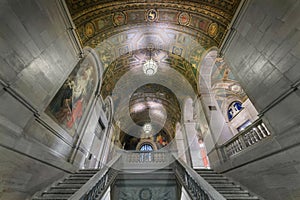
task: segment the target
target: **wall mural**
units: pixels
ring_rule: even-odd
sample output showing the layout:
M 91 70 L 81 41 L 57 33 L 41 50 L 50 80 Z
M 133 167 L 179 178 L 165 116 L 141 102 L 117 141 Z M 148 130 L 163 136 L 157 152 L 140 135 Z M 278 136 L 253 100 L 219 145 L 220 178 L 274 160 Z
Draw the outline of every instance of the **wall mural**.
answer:
M 76 66 L 50 103 L 46 109 L 46 113 L 56 122 L 62 127 L 72 136 L 74 136 L 75 132 L 89 101 L 91 97 L 96 84 L 96 77 L 97 71 L 94 63 L 91 57 L 88 56 L 80 62 Z

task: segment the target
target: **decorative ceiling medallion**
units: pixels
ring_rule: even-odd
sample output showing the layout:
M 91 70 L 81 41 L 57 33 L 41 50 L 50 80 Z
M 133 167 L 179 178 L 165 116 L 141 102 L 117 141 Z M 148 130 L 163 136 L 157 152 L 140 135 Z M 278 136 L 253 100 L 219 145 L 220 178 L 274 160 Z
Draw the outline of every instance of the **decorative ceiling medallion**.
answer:
M 208 28 L 208 32 L 209 36 L 214 37 L 218 34 L 218 24 L 216 23 L 211 23 Z
M 178 17 L 178 21 L 180 25 L 188 25 L 190 21 L 190 16 L 187 12 L 183 12 L 181 13 L 180 13 Z
M 92 37 L 94 35 L 95 31 L 94 25 L 90 22 L 88 22 L 85 26 L 85 31 L 84 32 L 87 37 Z
M 113 22 L 115 26 L 118 26 L 126 24 L 127 18 L 125 13 L 123 12 L 117 12 L 113 14 Z
M 151 9 L 146 12 L 146 16 L 145 17 L 147 21 L 153 22 L 157 20 L 158 18 L 158 13 L 155 9 Z
M 148 188 L 143 188 L 141 191 L 140 189 L 139 196 L 141 200 L 151 200 L 152 198 L 152 191 Z

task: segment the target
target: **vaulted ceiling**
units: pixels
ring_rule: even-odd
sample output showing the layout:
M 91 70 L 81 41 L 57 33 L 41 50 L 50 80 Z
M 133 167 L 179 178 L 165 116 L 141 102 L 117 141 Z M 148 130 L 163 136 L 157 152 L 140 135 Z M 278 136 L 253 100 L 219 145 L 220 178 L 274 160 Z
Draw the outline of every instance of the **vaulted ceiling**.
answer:
M 121 56 L 139 49 L 150 47 L 167 51 L 175 55 L 181 56 L 191 63 L 196 73 L 198 67 L 204 52 L 212 47 L 219 47 L 227 32 L 228 27 L 239 4 L 240 0 L 192 0 L 184 1 L 164 0 L 160 1 L 148 0 L 137 1 L 133 0 L 66 0 L 71 15 L 75 24 L 82 46 L 89 46 L 97 49 L 102 63 L 107 67 L 113 62 Z
M 228 30 L 229 25 L 241 0 L 189 0 L 185 1 L 165 0 L 140 0 L 66 0 L 67 4 L 82 46 L 89 46 L 95 49 L 105 70 L 101 91 L 102 97 L 112 96 L 116 109 L 121 113 L 117 113 L 122 119 L 130 117 L 138 124 L 142 124 L 150 120 L 146 117 L 140 117 L 142 122 L 132 115 L 132 109 L 141 103 L 141 98 L 144 102 L 143 105 L 147 105 L 147 95 L 132 102 L 133 95 L 137 89 L 147 85 L 148 91 L 152 86 L 153 92 L 146 93 L 152 101 L 161 103 L 173 118 L 168 118 L 168 129 L 174 126 L 170 131 L 174 131 L 176 120 L 180 121 L 177 116 L 181 113 L 181 107 L 185 97 L 196 95 L 199 91 L 198 85 L 200 64 L 206 52 L 214 47 L 218 48 L 222 43 Z M 148 77 L 143 74 L 142 66 L 151 57 L 158 65 L 158 72 L 154 76 Z M 164 105 L 168 101 L 157 93 L 158 84 L 170 90 L 162 90 L 169 96 L 175 95 L 180 105 L 173 110 L 172 103 Z M 127 117 L 123 114 L 126 108 L 128 113 Z M 129 101 L 131 110 L 127 110 Z

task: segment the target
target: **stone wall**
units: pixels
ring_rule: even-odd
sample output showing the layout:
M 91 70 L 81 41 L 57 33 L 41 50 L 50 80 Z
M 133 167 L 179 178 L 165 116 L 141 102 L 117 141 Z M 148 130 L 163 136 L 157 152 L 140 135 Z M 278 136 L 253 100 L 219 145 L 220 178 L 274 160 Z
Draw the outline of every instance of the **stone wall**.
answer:
M 269 139 L 263 144 L 258 145 L 232 158 L 230 162 L 221 167 L 220 171 L 225 171 L 230 176 L 239 181 L 253 191 L 267 199 L 278 200 L 294 200 L 300 198 L 300 158 L 299 160 L 300 150 L 299 146 L 300 140 L 299 134 L 300 128 L 300 108 L 299 104 L 300 100 L 299 84 L 300 76 L 300 15 L 299 11 L 300 7 L 300 0 L 267 0 L 263 1 L 257 0 L 250 0 L 244 13 L 233 27 L 235 32 L 229 45 L 224 52 L 225 59 L 232 68 L 234 73 L 258 111 L 263 117 L 274 136 Z M 277 101 L 279 97 L 281 100 Z
M 84 165 L 86 158 L 91 153 L 98 157 L 96 149 L 102 142 L 94 134 L 94 130 L 82 128 L 80 133 L 73 137 L 65 131 L 46 115 L 44 111 L 80 59 L 79 56 L 80 50 L 76 45 L 75 40 L 69 32 L 70 24 L 67 19 L 60 1 L 50 0 L 1 0 L 0 5 L 0 110 L 0 199 L 22 200 L 29 197 L 37 191 L 45 187 L 66 173 L 71 172 Z M 89 111 L 84 117 L 91 116 L 93 123 L 92 128 L 98 121 L 99 115 L 103 115 L 101 101 L 93 96 L 94 100 L 90 102 Z M 77 144 L 80 153 L 73 153 Z M 93 163 L 87 165 L 95 167 L 98 160 Z M 89 143 L 89 138 L 94 144 Z M 93 110 L 93 106 L 98 107 Z

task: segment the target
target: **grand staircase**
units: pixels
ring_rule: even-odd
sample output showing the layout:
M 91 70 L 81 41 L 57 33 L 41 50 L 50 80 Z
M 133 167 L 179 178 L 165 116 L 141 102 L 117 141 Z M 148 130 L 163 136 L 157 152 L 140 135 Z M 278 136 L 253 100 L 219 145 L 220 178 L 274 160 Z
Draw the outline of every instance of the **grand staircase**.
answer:
M 33 200 L 67 200 L 77 191 L 100 170 L 94 169 L 87 169 L 85 170 L 80 170 L 77 172 L 69 175 L 56 182 L 45 190 L 45 191 L 37 193 L 32 199 Z
M 246 190 L 226 177 L 210 169 L 194 170 L 180 159 L 175 159 L 171 154 L 163 153 L 157 153 L 153 152 L 149 154 L 146 160 L 144 154 L 136 153 L 126 154 L 115 158 L 102 169 L 92 169 L 80 170 L 75 173 L 69 175 L 56 182 L 43 191 L 36 193 L 31 200 L 80 200 L 84 199 L 95 200 L 107 199 L 116 200 L 142 199 L 161 200 L 161 199 L 168 200 L 202 200 L 258 200 L 259 198 L 252 195 Z M 188 195 L 183 198 L 182 195 L 185 190 Z M 181 193 L 182 187 L 184 189 Z
M 222 195 L 228 200 L 256 200 L 260 198 L 253 196 L 248 192 L 250 191 L 245 190 L 239 185 L 230 180 L 226 177 L 221 174 L 218 173 L 211 169 L 203 169 L 195 171 L 203 178 L 211 185 Z

